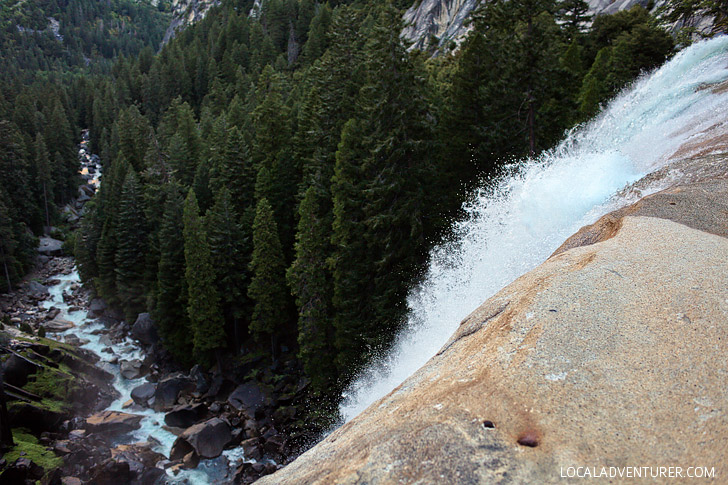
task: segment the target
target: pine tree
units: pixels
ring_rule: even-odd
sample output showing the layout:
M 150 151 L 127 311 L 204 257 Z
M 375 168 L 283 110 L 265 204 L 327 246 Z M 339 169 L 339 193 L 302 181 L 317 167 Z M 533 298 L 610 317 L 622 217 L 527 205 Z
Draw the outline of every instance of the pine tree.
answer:
M 216 352 L 225 347 L 226 339 L 220 303 L 220 298 L 215 285 L 215 272 L 212 266 L 210 248 L 201 217 L 194 190 L 190 189 L 186 198 L 183 212 L 184 230 L 185 275 L 188 289 L 188 301 L 187 310 L 193 337 L 193 353 L 196 361 L 204 365 L 210 365 Z
M 98 224 L 101 228 L 100 235 L 96 251 L 96 266 L 98 270 L 98 275 L 95 281 L 95 288 L 104 299 L 112 305 L 118 303 L 118 296 L 116 284 L 115 257 L 118 245 L 117 233 L 118 213 L 124 182 L 130 167 L 124 158 L 118 158 L 112 163 L 110 168 L 104 176 L 104 182 L 95 198 L 98 202 L 97 210 L 99 214 L 99 220 Z
M 45 225 L 50 228 L 51 224 L 51 213 L 53 201 L 53 181 L 51 171 L 49 154 L 43 138 L 41 134 L 37 133 L 35 141 L 34 150 L 35 155 L 34 162 L 43 203 L 43 209 L 45 216 Z
M 308 38 L 303 49 L 303 58 L 308 62 L 312 62 L 321 57 L 328 47 L 329 43 L 328 33 L 331 27 L 332 15 L 331 9 L 327 3 L 319 6 L 315 15 L 311 21 L 308 34 Z
M 212 204 L 213 202 L 213 195 L 210 186 L 210 168 L 208 160 L 202 160 L 198 165 L 194 177 L 192 186 L 196 194 L 201 212 L 204 215 Z
M 240 130 L 234 126 L 231 130 L 216 164 L 212 168 L 211 182 L 213 187 L 225 187 L 230 191 L 232 200 L 237 213 L 244 217 L 247 212 L 254 215 L 255 195 L 255 185 L 256 173 L 250 156 L 248 147 Z M 245 220 L 246 225 L 252 225 L 253 217 Z
M 335 173 L 332 179 L 331 186 L 334 219 L 332 225 L 331 242 L 334 247 L 329 260 L 333 278 L 334 289 L 333 296 L 336 355 L 336 367 L 341 376 L 350 377 L 356 373 L 355 363 L 361 361 L 371 347 L 368 342 L 369 323 L 373 320 L 372 308 L 368 303 L 368 298 L 372 295 L 370 255 L 366 244 L 363 208 L 365 204 L 364 195 L 365 186 L 360 162 L 368 155 L 363 143 L 365 135 L 358 120 L 352 119 L 344 127 L 336 157 Z
M 278 343 L 285 327 L 287 314 L 286 310 L 288 293 L 285 282 L 285 265 L 276 222 L 272 208 L 267 199 L 263 198 L 257 203 L 255 220 L 253 226 L 253 251 L 250 266 L 252 277 L 248 290 L 248 296 L 254 301 L 254 308 L 250 325 L 250 332 L 260 344 L 264 338 L 269 339 L 271 348 L 271 357 L 276 360 L 278 353 Z
M 287 281 L 296 300 L 298 311 L 298 332 L 299 356 L 314 388 L 319 392 L 327 393 L 336 381 L 336 367 L 331 365 L 331 356 L 335 354 L 333 317 L 331 298 L 333 293 L 332 276 L 326 260 L 331 251 L 330 236 L 331 232 L 332 218 L 330 207 L 330 195 L 318 185 L 310 185 L 299 207 L 299 221 L 295 249 L 295 260 L 287 271 Z
M 53 170 L 55 181 L 57 202 L 64 203 L 74 195 L 79 181 L 78 172 L 78 163 L 73 143 L 73 137 L 68 119 L 60 101 L 56 100 L 49 117 L 49 121 L 46 125 L 44 139 L 50 152 L 51 159 L 54 164 Z
M 95 200 L 87 202 L 85 207 L 86 213 L 81 222 L 81 226 L 76 236 L 75 241 L 74 253 L 79 274 L 83 281 L 91 281 L 99 275 L 97 263 L 97 252 L 102 228 L 98 206 Z
M 151 127 L 147 119 L 143 117 L 136 106 L 132 105 L 128 109 L 122 110 L 116 123 L 119 137 L 118 146 L 118 150 L 137 172 L 141 172 L 144 167 L 144 159 L 149 146 L 150 140 Z
M 610 55 L 611 51 L 609 47 L 604 47 L 599 52 L 589 71 L 583 79 L 581 89 L 578 96 L 579 110 L 585 118 L 591 117 L 598 111 L 600 103 L 605 100 L 609 93 L 606 83 Z
M 242 339 L 247 329 L 247 314 L 250 308 L 247 296 L 249 253 L 244 251 L 248 243 L 233 204 L 230 192 L 225 186 L 221 186 L 216 195 L 214 204 L 206 215 L 205 222 L 218 291 L 221 296 L 223 311 L 230 329 L 229 334 L 236 350 L 240 349 Z
M 147 250 L 147 230 L 141 191 L 136 175 L 133 170 L 129 170 L 124 181 L 119 204 L 118 218 L 115 229 L 117 244 L 114 260 L 116 277 L 116 288 L 121 306 L 124 311 L 127 322 L 135 321 L 137 314 L 144 311 L 146 294 L 144 286 L 145 258 Z
M 257 183 L 256 192 L 256 199 L 267 198 L 273 207 L 278 226 L 280 239 L 286 249 L 291 247 L 294 236 L 294 217 L 290 208 L 294 206 L 300 175 L 300 167 L 296 167 L 292 162 L 291 147 L 292 130 L 290 109 L 284 101 L 284 89 L 283 78 L 268 65 L 261 74 L 256 91 L 259 102 L 252 115 L 255 127 L 255 139 L 252 149 L 252 156 L 258 170 L 258 182 L 261 178 L 260 171 L 265 170 L 265 179 L 263 184 Z M 264 191 L 259 191 L 264 186 Z
M 183 200 L 179 193 L 179 187 L 170 183 L 165 189 L 167 196 L 159 234 L 160 257 L 157 274 L 157 286 L 156 305 L 154 311 L 154 319 L 157 324 L 166 348 L 181 362 L 190 363 L 192 352 L 192 336 L 187 309 L 188 292 L 185 269 L 185 258 L 184 245 L 179 242 L 184 240 L 183 229 Z

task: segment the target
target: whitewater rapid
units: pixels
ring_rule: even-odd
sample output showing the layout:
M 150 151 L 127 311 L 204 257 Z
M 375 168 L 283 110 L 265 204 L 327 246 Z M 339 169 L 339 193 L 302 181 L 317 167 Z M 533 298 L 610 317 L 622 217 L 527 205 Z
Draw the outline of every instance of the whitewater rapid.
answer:
M 567 238 L 580 228 L 597 220 L 600 216 L 634 201 L 634 195 L 619 193 L 623 188 L 665 165 L 680 146 L 709 137 L 706 133 L 728 132 L 728 93 L 716 94 L 702 86 L 728 80 L 728 36 L 691 45 L 655 72 L 644 76 L 616 97 L 593 121 L 572 131 L 559 146 L 537 158 L 507 167 L 505 174 L 476 191 L 466 206 L 467 217 L 455 226 L 453 241 L 435 249 L 431 254 L 431 263 L 425 279 L 408 297 L 409 315 L 404 331 L 400 334 L 392 351 L 361 374 L 344 394 L 340 411 L 346 422 L 391 391 L 430 359 L 456 330 L 461 320 L 503 287 L 541 263 Z M 642 191 L 641 196 L 660 190 L 662 186 L 654 185 Z

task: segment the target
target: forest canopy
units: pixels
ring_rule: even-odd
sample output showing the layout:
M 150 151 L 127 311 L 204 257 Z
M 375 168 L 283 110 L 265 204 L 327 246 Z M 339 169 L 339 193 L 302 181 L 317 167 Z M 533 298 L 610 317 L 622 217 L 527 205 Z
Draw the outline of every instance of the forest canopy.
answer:
M 75 253 L 81 277 L 131 321 L 139 312 L 151 312 L 165 347 L 182 366 L 213 365 L 221 355 L 236 362 L 262 362 L 279 373 L 301 375 L 311 382 L 313 393 L 332 404 L 359 370 L 390 345 L 406 314 L 406 295 L 422 276 L 430 249 L 447 235 L 466 195 L 482 178 L 496 174 L 503 162 L 552 148 L 566 130 L 598 113 L 601 105 L 642 72 L 657 67 L 674 52 L 674 41 L 642 7 L 590 20 L 582 0 L 489 0 L 474 12 L 471 31 L 458 50 L 437 55 L 411 50 L 401 37 L 403 2 L 267 0 L 257 16 L 249 16 L 253 1 L 226 0 L 155 53 L 169 18 L 166 6 L 127 1 L 59 0 L 1 9 L 0 173 L 6 182 L 0 189 L 2 260 L 9 273 L 3 288 L 19 279 L 32 263 L 34 236 L 43 233 L 44 219 L 62 225 L 60 210 L 76 193 L 78 182 L 75 147 L 81 127 L 90 129 L 90 149 L 102 157 L 104 179 L 75 236 Z M 43 214 L 43 193 L 52 200 L 52 215 Z M 48 18 L 59 20 L 57 34 Z

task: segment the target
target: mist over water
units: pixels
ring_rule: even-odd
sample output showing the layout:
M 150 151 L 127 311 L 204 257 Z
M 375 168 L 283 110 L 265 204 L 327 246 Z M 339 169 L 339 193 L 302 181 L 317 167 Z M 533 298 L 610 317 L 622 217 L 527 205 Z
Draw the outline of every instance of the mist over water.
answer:
M 340 410 L 347 422 L 372 403 L 387 394 L 429 360 L 456 330 L 461 320 L 507 284 L 544 261 L 567 238 L 584 225 L 592 223 L 604 214 L 634 201 L 616 195 L 621 189 L 665 165 L 678 148 L 686 142 L 700 140 L 708 129 L 728 131 L 728 93 L 716 94 L 699 86 L 728 79 L 728 36 L 696 44 L 682 51 L 663 67 L 638 81 L 615 98 L 596 119 L 570 133 L 558 147 L 534 160 L 527 160 L 508 168 L 503 176 L 477 191 L 466 205 L 467 217 L 454 228 L 454 241 L 434 250 L 425 280 L 408 297 L 409 315 L 407 324 L 390 354 L 383 357 L 358 377 L 346 392 Z M 652 192 L 663 188 L 655 185 Z

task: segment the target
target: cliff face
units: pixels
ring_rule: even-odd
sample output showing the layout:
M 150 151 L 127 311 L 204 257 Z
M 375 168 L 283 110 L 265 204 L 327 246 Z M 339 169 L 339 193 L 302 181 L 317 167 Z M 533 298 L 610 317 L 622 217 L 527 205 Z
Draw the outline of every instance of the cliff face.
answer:
M 259 483 L 492 483 L 502 480 L 512 483 L 557 483 L 571 467 L 680 467 L 684 478 L 690 465 L 714 468 L 714 477 L 704 481 L 719 484 L 728 472 L 728 389 L 725 385 L 728 363 L 728 155 L 712 155 L 675 163 L 631 187 L 637 194 L 645 185 L 660 181 L 669 187 L 582 229 L 542 265 L 513 282 L 472 313 L 435 357 L 401 385 L 287 467 Z
M 172 39 L 177 31 L 202 20 L 210 8 L 219 4 L 219 0 L 172 0 L 173 19 L 165 34 L 162 44 L 164 45 Z
M 402 36 L 413 44 L 413 48 L 427 50 L 435 41 L 437 50 L 449 46 L 452 41 L 459 45 L 469 30 L 465 22 L 473 11 L 481 2 L 480 0 L 416 0 L 412 7 L 408 9 L 404 16 L 405 21 L 409 24 L 402 32 Z M 628 9 L 635 5 L 648 6 L 650 2 L 646 0 L 586 0 L 589 5 L 589 15 L 596 16 L 602 14 L 611 14 Z M 700 30 L 709 30 L 711 23 L 710 19 L 697 19 L 695 26 Z M 658 8 L 667 2 L 664 0 L 657 0 L 654 8 Z
M 412 42 L 415 49 L 427 49 L 433 42 L 437 42 L 437 46 L 441 47 L 452 41 L 458 42 L 469 30 L 463 24 L 475 7 L 479 4 L 479 0 L 421 0 L 408 9 L 403 17 L 407 25 L 403 31 L 403 37 Z

